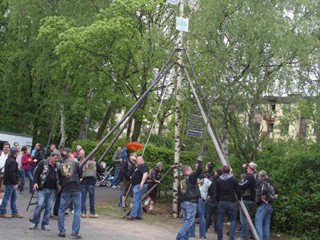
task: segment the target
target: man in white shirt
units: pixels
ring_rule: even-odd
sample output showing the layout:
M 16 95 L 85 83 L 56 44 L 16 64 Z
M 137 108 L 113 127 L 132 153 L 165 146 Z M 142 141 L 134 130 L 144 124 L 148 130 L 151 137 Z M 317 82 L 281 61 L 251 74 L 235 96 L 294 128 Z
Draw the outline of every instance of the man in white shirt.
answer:
M 8 157 L 10 148 L 10 144 L 8 143 L 4 143 L 3 147 L 3 151 L 0 157 L 0 190 L 3 190 L 4 192 L 4 185 L 2 184 L 4 172 L 4 169 L 5 163 Z

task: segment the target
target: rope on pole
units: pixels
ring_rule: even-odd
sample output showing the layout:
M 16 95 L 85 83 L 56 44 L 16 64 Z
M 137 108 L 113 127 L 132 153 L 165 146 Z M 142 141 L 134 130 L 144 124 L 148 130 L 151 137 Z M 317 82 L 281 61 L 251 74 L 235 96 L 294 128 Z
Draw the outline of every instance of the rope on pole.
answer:
M 144 146 L 143 152 L 142 153 L 142 157 L 143 157 L 148 144 L 152 133 L 152 129 L 153 129 L 157 121 L 157 118 L 161 109 L 161 107 L 163 103 L 165 96 L 167 92 L 167 90 L 169 86 L 169 85 L 168 83 L 165 89 L 160 103 L 155 117 L 152 125 L 150 129 L 150 131 L 148 137 Z

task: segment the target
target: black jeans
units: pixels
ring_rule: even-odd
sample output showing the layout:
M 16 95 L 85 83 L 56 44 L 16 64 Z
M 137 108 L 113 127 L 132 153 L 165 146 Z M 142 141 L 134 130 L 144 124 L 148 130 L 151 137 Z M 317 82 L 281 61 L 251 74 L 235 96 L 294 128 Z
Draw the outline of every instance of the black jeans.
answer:
M 217 208 L 217 203 L 215 202 L 209 201 L 207 202 L 206 203 L 206 208 L 205 206 L 206 212 L 206 229 L 207 231 L 212 223 L 212 215 L 214 215 L 215 217 Z M 214 224 L 214 228 L 216 231 L 216 227 Z
M 59 191 L 58 193 L 57 191 L 56 197 L 55 204 L 54 202 L 53 214 L 54 216 L 58 216 L 58 214 L 60 203 L 61 195 L 61 191 Z

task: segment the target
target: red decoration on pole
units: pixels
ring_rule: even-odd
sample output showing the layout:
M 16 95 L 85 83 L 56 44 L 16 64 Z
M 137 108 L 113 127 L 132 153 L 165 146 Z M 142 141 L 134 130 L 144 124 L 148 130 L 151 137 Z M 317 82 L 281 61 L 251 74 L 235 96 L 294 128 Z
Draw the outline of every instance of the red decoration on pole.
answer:
M 124 146 L 126 147 L 126 148 L 132 151 L 136 151 L 137 150 L 142 149 L 143 145 L 141 143 L 137 142 L 130 142 Z

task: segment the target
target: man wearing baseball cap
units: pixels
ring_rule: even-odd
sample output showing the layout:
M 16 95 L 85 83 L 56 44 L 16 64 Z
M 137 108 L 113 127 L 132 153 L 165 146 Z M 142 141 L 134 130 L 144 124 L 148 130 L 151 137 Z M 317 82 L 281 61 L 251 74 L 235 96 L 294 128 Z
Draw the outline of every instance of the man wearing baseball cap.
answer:
M 16 191 L 18 189 L 19 173 L 18 163 L 17 163 L 16 159 L 18 155 L 19 151 L 16 147 L 11 147 L 9 156 L 6 161 L 5 164 L 4 178 L 5 192 L 0 209 L 0 217 L 3 218 L 24 218 L 18 212 L 16 205 L 17 194 Z M 10 203 L 12 215 L 8 215 L 6 209 L 9 200 L 11 201 Z
M 251 162 L 242 166 L 246 169 L 246 175 L 244 180 L 243 181 L 239 183 L 240 188 L 242 192 L 242 196 L 243 202 L 249 214 L 253 208 L 255 204 L 256 184 L 256 180 L 258 179 L 257 174 L 257 164 L 253 162 Z M 240 239 L 248 239 L 249 235 L 249 226 L 248 224 L 245 216 L 242 209 L 241 208 L 240 213 L 241 231 L 240 235 Z

